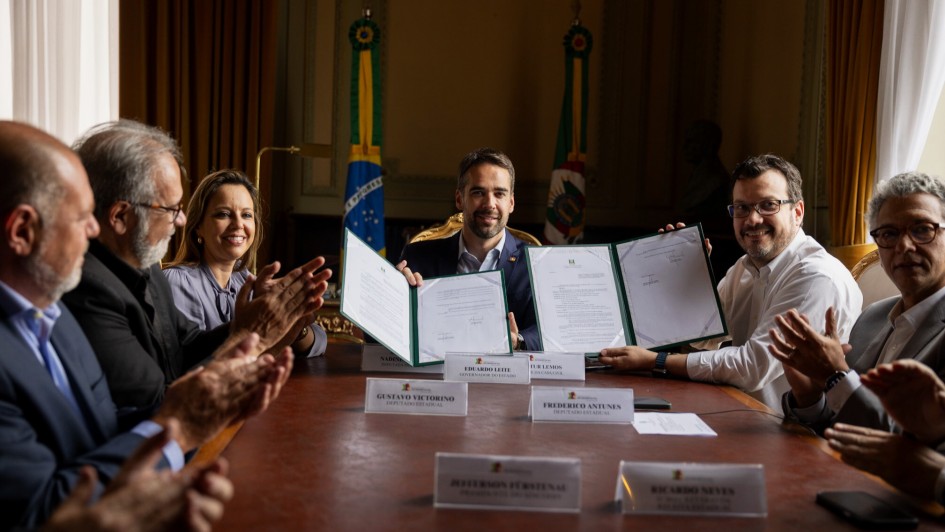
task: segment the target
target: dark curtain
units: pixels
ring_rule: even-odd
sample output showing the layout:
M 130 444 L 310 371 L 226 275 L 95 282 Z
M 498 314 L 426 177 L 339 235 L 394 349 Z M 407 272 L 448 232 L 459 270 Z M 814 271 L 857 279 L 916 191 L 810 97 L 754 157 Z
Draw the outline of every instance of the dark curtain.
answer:
M 186 164 L 185 198 L 206 173 L 223 168 L 238 168 L 254 178 L 256 151 L 273 142 L 278 2 L 274 0 L 125 0 L 120 5 L 120 69 L 119 110 L 122 117 L 135 119 L 165 129 L 180 143 Z M 259 184 L 264 205 L 270 203 L 270 182 L 267 178 Z M 264 264 L 269 258 L 268 243 L 263 241 L 258 259 Z

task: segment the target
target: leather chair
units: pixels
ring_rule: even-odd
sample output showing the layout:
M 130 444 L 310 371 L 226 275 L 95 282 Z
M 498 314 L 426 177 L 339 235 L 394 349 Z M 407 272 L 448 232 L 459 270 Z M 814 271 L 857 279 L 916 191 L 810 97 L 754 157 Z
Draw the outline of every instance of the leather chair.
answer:
M 900 294 L 898 289 L 882 268 L 879 258 L 878 249 L 875 249 L 861 258 L 851 269 L 851 274 L 856 281 L 863 295 L 863 309 L 877 301 Z
M 427 229 L 419 232 L 408 241 L 411 243 L 427 240 L 438 239 L 450 237 L 462 229 L 464 220 L 464 216 L 461 212 L 452 215 L 442 224 Z M 510 233 L 524 242 L 529 245 L 541 246 L 541 242 L 534 236 L 526 232 L 507 227 Z

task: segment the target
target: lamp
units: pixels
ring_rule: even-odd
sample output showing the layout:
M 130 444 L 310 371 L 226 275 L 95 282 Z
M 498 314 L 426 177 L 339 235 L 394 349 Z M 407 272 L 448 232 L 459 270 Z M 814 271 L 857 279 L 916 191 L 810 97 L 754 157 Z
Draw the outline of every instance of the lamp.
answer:
M 299 156 L 319 158 L 331 158 L 333 154 L 333 146 L 324 144 L 305 143 L 300 146 L 293 145 L 288 147 L 264 147 L 259 150 L 256 157 L 255 186 L 259 195 L 261 167 L 261 158 L 265 152 L 272 151 L 285 152 Z
M 264 147 L 257 152 L 256 161 L 255 184 L 258 191 L 260 184 L 261 162 L 262 155 L 268 151 L 288 152 L 288 153 L 306 157 L 321 158 L 332 158 L 333 145 L 305 143 L 300 146 L 293 145 L 288 147 Z

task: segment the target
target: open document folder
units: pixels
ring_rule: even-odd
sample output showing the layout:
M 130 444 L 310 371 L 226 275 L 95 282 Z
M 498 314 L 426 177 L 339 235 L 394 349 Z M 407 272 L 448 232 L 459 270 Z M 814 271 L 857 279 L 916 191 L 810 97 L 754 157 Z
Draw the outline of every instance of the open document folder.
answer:
M 499 270 L 424 279 L 422 287 L 410 287 L 403 274 L 346 228 L 343 263 L 340 313 L 412 366 L 442 363 L 447 352 L 469 352 L 487 354 L 512 352 L 503 272 Z
M 636 345 L 655 350 L 726 335 L 727 331 L 700 224 L 673 231 L 638 238 L 615 244 L 527 247 L 527 260 L 542 343 L 546 351 L 581 352 L 598 351 L 603 348 Z

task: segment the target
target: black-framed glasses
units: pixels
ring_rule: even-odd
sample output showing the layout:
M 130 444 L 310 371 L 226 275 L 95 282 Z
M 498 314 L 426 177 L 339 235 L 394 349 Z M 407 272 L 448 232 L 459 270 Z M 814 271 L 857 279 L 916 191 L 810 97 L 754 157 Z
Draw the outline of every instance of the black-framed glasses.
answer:
M 750 215 L 752 210 L 763 216 L 776 214 L 781 210 L 781 205 L 786 204 L 795 203 L 795 200 L 785 199 L 787 200 L 766 200 L 755 203 L 738 203 L 727 206 L 729 216 L 733 218 L 744 218 Z
M 183 204 L 182 203 L 176 206 L 165 206 L 155 203 L 147 204 L 149 203 L 132 203 L 133 205 L 158 211 L 172 215 L 171 223 L 175 223 L 179 216 L 183 208 Z
M 904 232 L 908 233 L 910 237 L 915 244 L 927 244 L 934 240 L 938 232 L 938 229 L 945 228 L 945 224 L 941 223 L 925 222 L 921 222 L 913 224 L 904 230 L 894 227 L 882 227 L 875 229 L 869 233 L 879 248 L 892 248 L 896 246 Z

